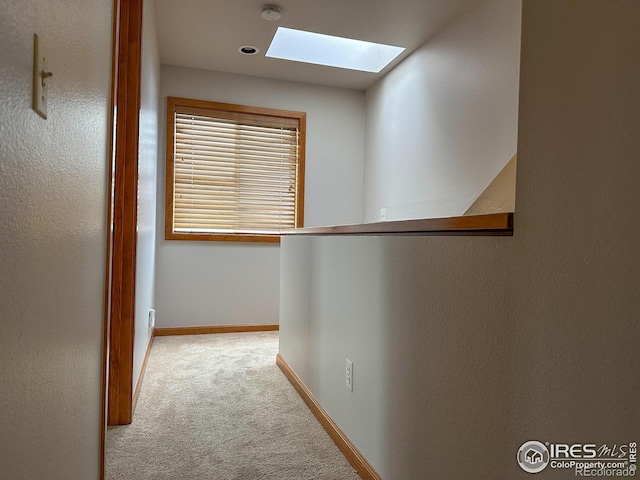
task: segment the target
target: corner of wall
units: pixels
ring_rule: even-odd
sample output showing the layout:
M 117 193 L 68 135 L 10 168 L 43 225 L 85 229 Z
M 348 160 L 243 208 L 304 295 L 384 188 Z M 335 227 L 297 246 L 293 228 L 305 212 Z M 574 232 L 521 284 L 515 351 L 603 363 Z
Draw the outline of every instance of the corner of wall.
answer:
M 378 221 L 381 208 L 387 208 L 387 220 L 394 220 L 462 215 L 492 180 L 516 149 L 517 134 L 520 46 L 521 2 L 510 0 L 488 0 L 474 4 L 391 71 L 366 93 L 366 139 L 363 196 L 364 222 Z
M 496 213 L 511 212 L 515 212 L 516 179 L 517 155 L 514 155 L 488 186 L 483 191 L 465 212 L 464 215 L 478 215 Z

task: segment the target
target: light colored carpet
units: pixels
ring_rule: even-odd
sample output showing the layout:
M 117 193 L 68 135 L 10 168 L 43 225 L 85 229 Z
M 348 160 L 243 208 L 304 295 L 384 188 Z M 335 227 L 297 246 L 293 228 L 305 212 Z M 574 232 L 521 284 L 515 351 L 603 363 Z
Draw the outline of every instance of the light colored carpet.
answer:
M 107 434 L 106 459 L 106 480 L 208 480 L 359 480 L 357 474 L 323 429 L 275 364 L 278 345 L 278 332 L 249 333 L 164 337 L 157 337 L 152 348 L 132 425 L 109 427 Z

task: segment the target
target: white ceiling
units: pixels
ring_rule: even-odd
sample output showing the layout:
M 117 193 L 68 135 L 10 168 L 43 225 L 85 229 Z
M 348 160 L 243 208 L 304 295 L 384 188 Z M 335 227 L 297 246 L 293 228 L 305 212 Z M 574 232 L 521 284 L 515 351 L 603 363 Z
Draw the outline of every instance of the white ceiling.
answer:
M 346 88 L 367 89 L 458 14 L 477 0 L 278 0 L 273 3 L 281 7 L 282 19 L 271 23 L 261 17 L 262 8 L 269 3 L 258 0 L 155 0 L 156 19 L 161 62 L 165 64 Z M 353 71 L 268 58 L 264 55 L 278 26 L 286 27 L 406 47 L 406 51 L 388 67 L 378 74 Z M 237 52 L 238 46 L 251 45 L 260 49 L 260 54 L 247 57 Z

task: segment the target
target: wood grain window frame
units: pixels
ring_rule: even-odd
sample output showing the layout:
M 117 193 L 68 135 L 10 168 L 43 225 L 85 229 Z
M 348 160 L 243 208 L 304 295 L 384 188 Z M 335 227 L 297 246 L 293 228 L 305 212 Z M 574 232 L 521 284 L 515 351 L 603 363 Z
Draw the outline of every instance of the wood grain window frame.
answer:
M 191 233 L 174 233 L 173 228 L 173 217 L 174 195 L 173 181 L 174 173 L 174 127 L 176 107 L 216 110 L 246 114 L 261 115 L 272 117 L 278 117 L 297 120 L 299 125 L 299 146 L 298 171 L 296 187 L 296 215 L 295 228 L 304 226 L 304 196 L 305 174 L 306 130 L 306 113 L 294 111 L 241 105 L 174 97 L 167 97 L 166 139 L 165 205 L 165 240 L 264 242 L 280 243 L 280 234 L 253 234 L 241 233 L 219 234 Z

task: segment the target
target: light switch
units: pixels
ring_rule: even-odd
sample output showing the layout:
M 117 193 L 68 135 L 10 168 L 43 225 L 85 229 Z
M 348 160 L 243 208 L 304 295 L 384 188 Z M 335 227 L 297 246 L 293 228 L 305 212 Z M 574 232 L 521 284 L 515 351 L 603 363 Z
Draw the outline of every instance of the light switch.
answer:
M 48 79 L 52 74 L 47 68 L 46 57 L 45 50 L 40 39 L 37 34 L 34 34 L 34 59 L 33 82 L 33 108 L 42 118 L 47 119 L 47 102 L 48 96 L 46 83 Z

